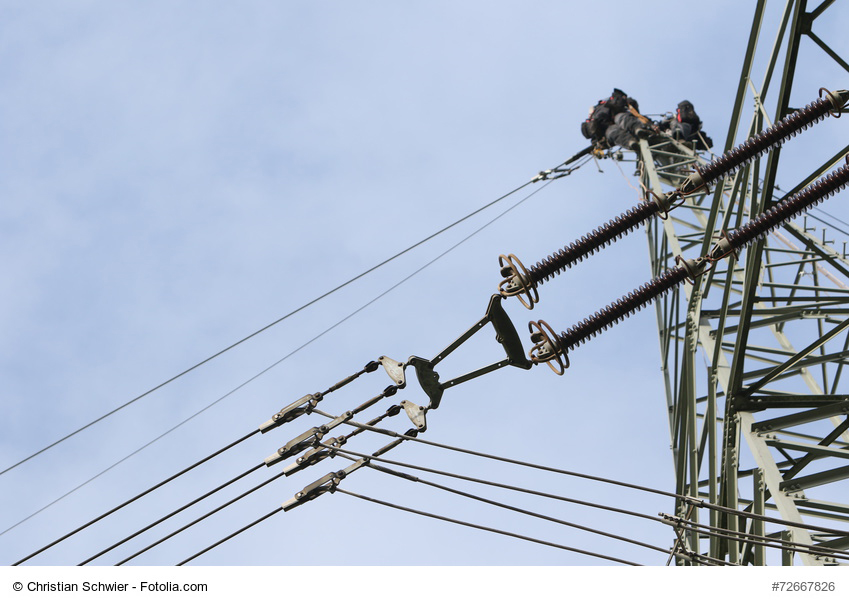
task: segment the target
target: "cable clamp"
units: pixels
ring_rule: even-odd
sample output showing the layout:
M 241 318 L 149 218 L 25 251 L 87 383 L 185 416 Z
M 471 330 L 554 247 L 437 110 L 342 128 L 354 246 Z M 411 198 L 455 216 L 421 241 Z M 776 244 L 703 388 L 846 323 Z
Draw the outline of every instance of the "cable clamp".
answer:
M 693 507 L 697 507 L 702 508 L 705 504 L 704 499 L 688 496 L 679 496 L 681 497 L 676 497 L 684 503 Z
M 539 172 L 531 181 L 532 184 L 539 181 L 548 179 L 550 174 L 552 173 L 552 169 L 548 169 Z
M 323 398 L 320 392 L 315 394 L 308 394 L 282 409 L 259 427 L 261 433 L 266 433 L 272 429 L 295 419 L 304 414 L 310 414 L 315 407 Z
M 290 441 L 275 453 L 264 460 L 265 466 L 270 466 L 290 457 L 311 447 L 319 445 L 321 439 L 328 433 L 337 426 L 350 420 L 353 416 L 352 411 L 347 411 L 325 425 L 311 428 Z
M 289 511 L 320 496 L 326 492 L 333 492 L 338 484 L 346 475 L 343 471 L 329 473 L 311 484 L 305 487 L 292 498 L 282 504 L 283 511 Z
M 662 513 L 657 514 L 661 517 L 661 522 L 670 526 L 674 528 L 681 528 L 685 527 L 685 522 L 682 518 L 661 512 Z
M 293 463 L 284 469 L 284 473 L 287 477 L 299 471 L 316 464 L 327 458 L 332 458 L 336 456 L 337 452 L 337 448 L 344 444 L 346 440 L 344 436 L 338 437 L 320 444 L 311 450 L 303 454 Z

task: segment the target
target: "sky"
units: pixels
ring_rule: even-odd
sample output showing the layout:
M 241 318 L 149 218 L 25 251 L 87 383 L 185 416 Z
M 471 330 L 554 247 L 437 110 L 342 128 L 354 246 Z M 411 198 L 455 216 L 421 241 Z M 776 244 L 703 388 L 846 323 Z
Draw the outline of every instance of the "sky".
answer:
M 137 2 L 91 2 L 0 3 L 0 259 L 0 407 L 0 469 L 14 464 L 517 188 L 587 145 L 578 128 L 589 107 L 618 87 L 637 99 L 644 114 L 662 114 L 689 98 L 717 145 L 724 142 L 755 3 L 683 3 L 671 0 L 606 3 L 604 12 L 583 2 Z M 513 252 L 528 266 L 639 202 L 633 163 L 588 163 L 566 179 L 531 185 L 352 283 L 0 477 L 0 563 L 9 564 L 257 428 L 290 401 L 328 388 L 382 355 L 403 362 L 413 355 L 430 359 L 482 317 L 499 281 L 498 256 Z M 564 377 L 542 368 L 506 368 L 448 390 L 421 437 L 444 444 L 670 491 L 674 488 L 655 316 L 650 308 L 577 350 Z M 273 517 L 193 561 L 202 565 L 605 565 L 606 560 L 429 519 L 335 492 Z M 299 433 L 323 422 L 313 414 L 246 442 L 31 560 L 35 564 L 73 565 L 254 466 Z M 664 565 L 663 553 L 488 506 L 363 468 L 339 484 L 350 492 L 638 563 Z M 541 288 L 541 303 L 530 312 L 513 299 L 503 304 L 527 346 L 527 322 L 543 319 L 560 332 L 651 278 L 645 234 L 640 230 Z M 415 444 L 402 444 L 388 458 L 648 514 L 671 513 L 671 499 Z M 309 483 L 349 464 L 338 457 L 274 483 L 132 561 L 144 565 L 173 565 L 278 507 Z M 675 539 L 668 527 L 654 521 L 428 476 L 434 481 L 667 549 Z M 259 469 L 215 497 L 93 562 L 110 565 L 283 469 Z M 486 329 L 437 367 L 443 379 L 499 360 L 504 354 Z M 318 408 L 335 416 L 383 391 L 389 378 L 378 370 L 327 396 Z M 356 419 L 366 421 L 402 399 L 425 405 L 427 397 L 409 374 L 409 387 Z M 801 104 L 815 99 L 818 86 L 842 86 L 804 77 L 796 87 Z M 387 438 L 362 434 L 347 445 L 357 452 L 372 452 Z M 402 433 L 411 426 L 402 413 L 386 426 Z M 820 37 L 839 41 L 831 20 Z

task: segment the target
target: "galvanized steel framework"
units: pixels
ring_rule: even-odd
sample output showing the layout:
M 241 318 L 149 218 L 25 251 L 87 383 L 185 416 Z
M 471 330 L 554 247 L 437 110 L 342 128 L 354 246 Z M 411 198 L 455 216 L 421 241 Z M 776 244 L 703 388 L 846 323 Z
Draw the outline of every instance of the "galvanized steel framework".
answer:
M 836 251 L 804 225 L 791 224 L 750 246 L 738 259 L 732 256 L 656 304 L 677 492 L 722 506 L 827 529 L 849 530 L 849 388 L 843 374 L 849 359 L 849 270 L 844 251 Z M 666 219 L 654 218 L 647 229 L 653 276 L 675 265 L 676 255 L 691 258 L 707 255 L 718 233 L 739 226 L 777 201 L 776 179 L 783 173 L 779 148 L 719 183 L 714 191 L 690 197 Z M 752 73 L 767 2 L 758 1 L 725 146 L 726 150 L 791 112 L 789 101 L 802 39 L 808 37 L 821 51 L 822 61 L 836 62 L 846 77 L 849 65 L 815 34 L 817 22 L 834 3 L 827 0 L 810 11 L 804 0 L 787 1 L 760 80 Z M 690 521 L 726 530 L 722 533 L 690 525 L 678 535 L 685 550 L 739 564 L 800 563 L 815 565 L 843 563 L 847 560 L 773 549 L 737 538 L 736 532 L 849 551 L 849 539 L 820 530 L 778 525 L 728 513 L 700 510 L 679 499 L 676 515 Z M 666 192 L 679 186 L 697 155 L 687 145 L 665 142 L 654 146 L 642 141 L 641 179 L 646 188 Z M 848 146 L 818 147 L 819 168 L 792 188 L 795 193 L 833 168 L 849 151 Z M 849 123 L 828 118 L 814 129 L 849 128 Z M 846 89 L 844 82 L 821 84 Z M 767 109 L 768 99 L 775 104 L 772 116 Z

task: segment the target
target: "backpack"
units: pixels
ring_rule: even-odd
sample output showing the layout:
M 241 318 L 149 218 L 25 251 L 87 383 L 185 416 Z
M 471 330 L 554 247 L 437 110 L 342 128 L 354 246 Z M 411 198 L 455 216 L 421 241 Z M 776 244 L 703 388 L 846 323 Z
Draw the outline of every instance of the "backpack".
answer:
M 612 111 L 607 101 L 603 100 L 593 107 L 590 117 L 581 124 L 581 132 L 585 138 L 593 140 L 599 139 L 603 137 L 607 128 L 612 122 Z

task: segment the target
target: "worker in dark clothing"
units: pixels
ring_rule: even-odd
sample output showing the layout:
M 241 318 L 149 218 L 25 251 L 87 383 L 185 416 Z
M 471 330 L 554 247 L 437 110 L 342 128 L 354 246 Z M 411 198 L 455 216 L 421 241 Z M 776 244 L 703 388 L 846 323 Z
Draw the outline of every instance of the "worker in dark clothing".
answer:
M 639 149 L 638 138 L 646 138 L 652 133 L 650 121 L 638 113 L 638 102 L 619 89 L 614 89 L 612 94 L 608 99 L 600 100 L 590 111 L 588 119 L 581 124 L 581 132 L 586 138 L 590 139 L 600 147 L 619 146 L 634 150 Z
M 690 142 L 694 142 L 696 149 L 700 149 L 705 150 L 711 148 L 713 144 L 712 140 L 702 130 L 702 123 L 697 113 L 695 112 L 693 104 L 687 100 L 683 100 L 678 104 L 677 109 L 674 115 L 668 117 L 659 123 L 659 129 L 675 139 Z
M 645 123 L 636 115 L 630 111 L 626 111 L 617 114 L 614 118 L 613 124 L 606 129 L 605 137 L 610 145 L 617 145 L 635 151 L 639 149 L 638 139 L 647 139 L 652 133 Z

